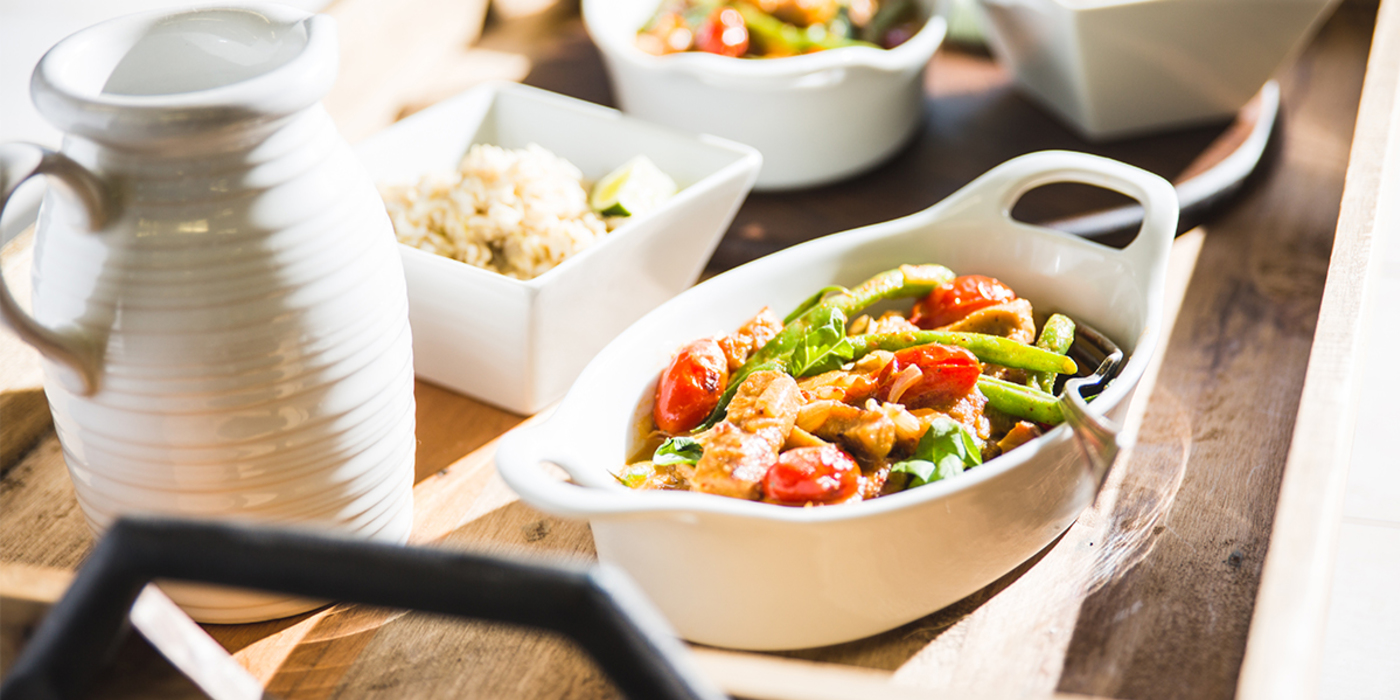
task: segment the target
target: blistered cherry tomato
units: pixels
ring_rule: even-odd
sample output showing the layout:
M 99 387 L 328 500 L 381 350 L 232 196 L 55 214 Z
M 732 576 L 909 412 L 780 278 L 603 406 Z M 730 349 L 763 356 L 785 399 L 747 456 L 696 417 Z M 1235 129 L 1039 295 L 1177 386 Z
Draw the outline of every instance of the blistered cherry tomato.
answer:
M 697 28 L 694 39 L 696 48 L 701 51 L 732 57 L 742 57 L 747 50 L 749 43 L 749 33 L 742 16 L 737 10 L 731 7 L 723 7 L 718 9 Z
M 977 310 L 1015 300 L 1017 295 L 1011 288 L 996 279 L 980 275 L 968 275 L 955 278 L 951 283 L 937 287 L 914 305 L 910 320 L 921 328 L 932 329 L 955 323 Z
M 876 396 L 882 401 L 892 401 L 909 406 L 928 406 L 958 399 L 970 392 L 976 384 L 981 373 L 981 364 L 971 352 L 961 347 L 936 344 L 930 344 L 899 350 L 881 372 Z M 899 376 L 910 366 L 917 366 L 921 375 L 917 380 L 902 387 L 903 391 L 894 397 L 894 391 L 904 383 Z
M 699 425 L 717 405 L 728 381 L 728 361 L 718 343 L 710 338 L 690 342 L 680 350 L 660 376 L 655 397 L 654 418 L 658 428 L 668 433 L 677 434 L 689 431 Z
M 855 494 L 860 484 L 860 469 L 851 456 L 833 443 L 819 446 L 795 448 L 782 453 L 765 474 L 763 485 L 766 500 L 784 505 L 800 506 L 810 503 L 820 504 L 841 501 Z

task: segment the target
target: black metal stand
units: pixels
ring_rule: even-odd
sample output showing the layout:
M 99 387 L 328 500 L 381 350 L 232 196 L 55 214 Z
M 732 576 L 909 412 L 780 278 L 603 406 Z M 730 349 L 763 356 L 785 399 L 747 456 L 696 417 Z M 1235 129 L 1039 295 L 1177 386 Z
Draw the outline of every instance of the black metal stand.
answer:
M 625 574 L 608 566 L 533 562 L 453 551 L 385 545 L 283 529 L 167 519 L 125 519 L 116 523 L 100 542 L 62 599 L 52 608 L 16 662 L 0 691 L 5 700 L 77 698 L 85 691 L 99 665 L 121 640 L 130 608 L 143 587 L 155 578 L 227 585 L 310 598 L 344 601 L 512 623 L 556 631 L 578 642 L 629 698 L 715 700 L 725 697 L 690 667 L 688 652 L 659 613 Z

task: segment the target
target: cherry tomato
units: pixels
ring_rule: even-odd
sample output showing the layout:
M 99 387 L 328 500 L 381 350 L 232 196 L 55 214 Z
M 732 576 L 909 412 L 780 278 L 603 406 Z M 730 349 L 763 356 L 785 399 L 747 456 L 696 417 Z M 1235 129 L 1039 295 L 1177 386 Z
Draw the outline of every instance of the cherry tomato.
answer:
M 981 364 L 971 352 L 961 347 L 933 344 L 908 348 L 895 352 L 893 360 L 882 370 L 876 395 L 881 401 L 893 401 L 909 406 L 926 406 L 958 399 L 970 392 L 976 384 L 982 369 Z M 899 395 L 892 398 L 893 391 L 901 382 L 899 377 L 909 366 L 917 366 L 921 374 L 917 381 L 905 387 Z
M 810 503 L 830 503 L 843 500 L 855 494 L 860 485 L 860 469 L 852 457 L 834 443 L 820 446 L 795 448 L 782 453 L 765 474 L 763 485 L 766 500 L 784 505 L 800 506 Z
M 717 405 L 728 381 L 728 361 L 718 343 L 710 338 L 690 342 L 680 350 L 660 376 L 655 397 L 654 418 L 659 429 L 672 434 L 687 432 L 700 424 Z
M 740 57 L 747 51 L 749 43 L 749 33 L 742 16 L 737 10 L 731 7 L 721 7 L 699 25 L 694 36 L 695 45 L 698 50 L 725 56 Z
M 1017 295 L 1011 288 L 996 279 L 980 275 L 968 275 L 955 278 L 951 283 L 937 287 L 915 304 L 910 321 L 924 329 L 939 328 L 956 322 L 980 309 L 1015 300 Z

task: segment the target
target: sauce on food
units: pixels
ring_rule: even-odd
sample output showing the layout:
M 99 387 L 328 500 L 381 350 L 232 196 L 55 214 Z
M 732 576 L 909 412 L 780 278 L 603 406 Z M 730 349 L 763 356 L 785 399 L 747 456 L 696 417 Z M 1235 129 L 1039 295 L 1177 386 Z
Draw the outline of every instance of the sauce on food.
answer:
M 777 58 L 848 46 L 892 48 L 906 41 L 919 31 L 927 19 L 915 0 L 664 0 L 651 20 L 638 32 L 637 45 L 644 51 L 656 55 L 696 51 L 741 58 Z
M 623 484 L 636 489 L 688 490 L 788 506 L 820 506 L 870 499 L 951 477 L 1030 441 L 1061 420 L 1056 389 L 1058 377 L 1079 371 L 1067 354 L 1074 339 L 1074 321 L 1057 313 L 1039 322 L 1032 305 L 999 280 L 979 275 L 958 276 L 940 265 L 907 265 L 880 274 L 851 289 L 832 287 L 819 290 L 784 319 L 766 307 L 734 331 L 697 339 L 679 348 L 660 376 L 650 410 L 644 412 L 642 451 L 616 475 Z M 877 318 L 860 312 L 879 301 L 914 298 L 908 312 L 888 311 Z

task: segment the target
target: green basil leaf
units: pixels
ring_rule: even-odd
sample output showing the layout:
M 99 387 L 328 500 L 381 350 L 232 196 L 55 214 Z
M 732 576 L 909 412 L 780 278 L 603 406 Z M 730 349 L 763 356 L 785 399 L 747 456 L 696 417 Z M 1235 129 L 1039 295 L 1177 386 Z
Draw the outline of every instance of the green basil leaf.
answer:
M 820 315 L 814 317 L 810 329 L 798 342 L 793 350 L 790 363 L 790 373 L 795 377 L 804 377 L 838 368 L 854 356 L 854 350 L 846 335 L 846 316 L 840 309 L 832 307 L 819 307 L 812 312 Z
M 854 359 L 855 349 L 849 338 L 843 337 L 840 341 L 808 360 L 807 366 L 801 371 L 794 374 L 798 377 L 802 377 L 815 375 L 841 368 L 844 364 Z
M 682 436 L 670 438 L 657 448 L 653 455 L 652 462 L 657 465 L 683 464 L 697 464 L 703 453 L 703 448 L 697 439 Z
M 946 468 L 940 470 L 940 465 L 936 463 L 918 459 L 912 459 L 895 463 L 891 468 L 891 473 L 905 473 L 911 476 L 906 488 L 911 488 L 942 479 L 952 475 Z
M 911 477 L 907 488 L 912 488 L 960 474 L 967 468 L 981 464 L 981 455 L 974 437 L 963 425 L 949 418 L 940 416 L 934 420 L 924 434 L 910 459 L 893 464 L 890 471 L 908 473 Z

